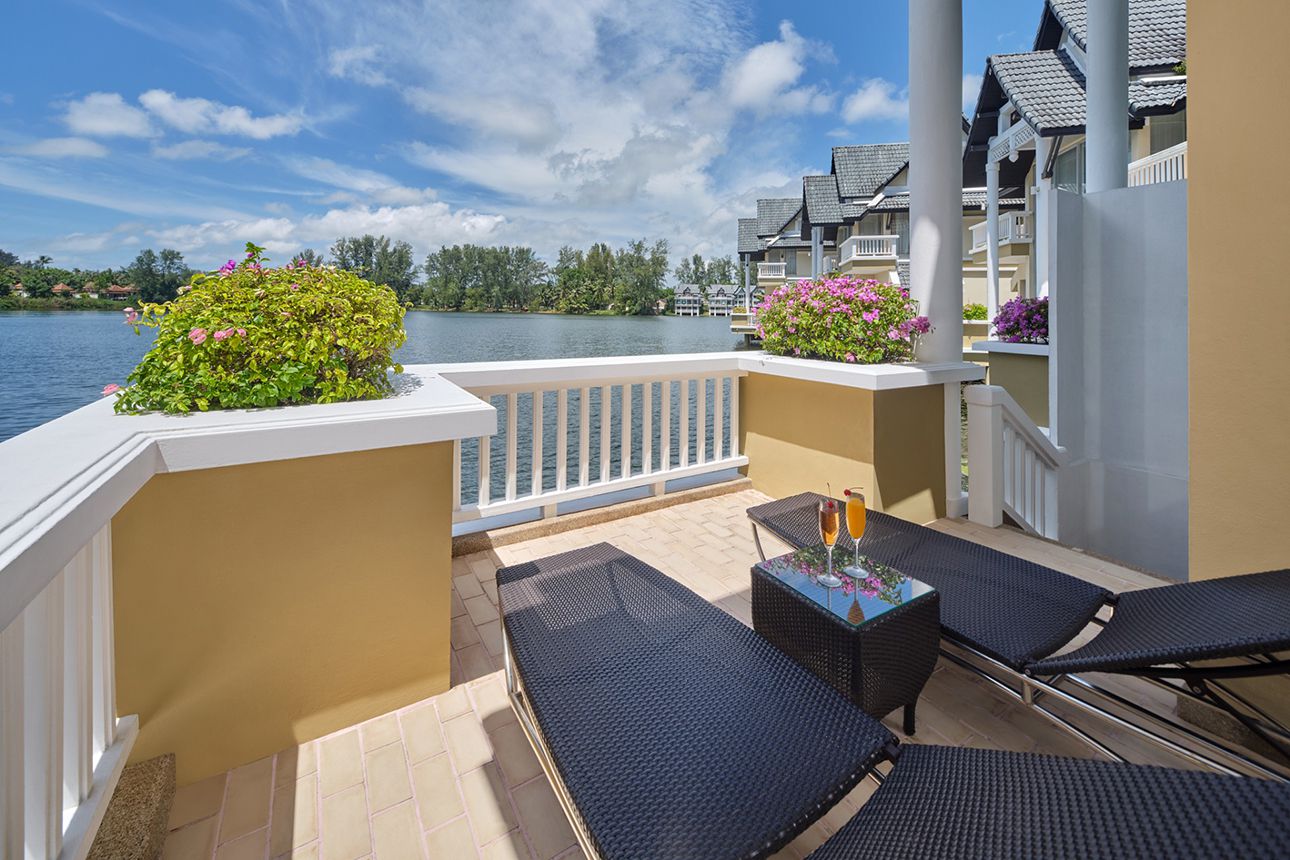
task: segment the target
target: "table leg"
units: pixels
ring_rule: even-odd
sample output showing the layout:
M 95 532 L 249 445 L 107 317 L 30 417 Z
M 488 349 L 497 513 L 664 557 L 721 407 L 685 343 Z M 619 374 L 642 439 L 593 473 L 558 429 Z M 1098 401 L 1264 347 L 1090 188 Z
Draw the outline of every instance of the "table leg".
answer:
M 904 706 L 903 717 L 903 731 L 906 736 L 913 736 L 915 733 L 915 715 L 916 703 L 912 703 Z

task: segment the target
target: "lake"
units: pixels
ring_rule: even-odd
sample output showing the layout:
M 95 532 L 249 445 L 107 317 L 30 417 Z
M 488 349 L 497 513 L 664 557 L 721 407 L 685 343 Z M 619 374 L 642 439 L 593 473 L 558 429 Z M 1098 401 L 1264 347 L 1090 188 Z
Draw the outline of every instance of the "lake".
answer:
M 396 356 L 404 364 L 707 352 L 742 348 L 742 338 L 729 332 L 729 317 L 627 317 L 532 314 L 458 314 L 411 311 L 405 318 L 408 340 Z M 151 345 L 153 330 L 145 329 L 136 337 L 119 314 L 99 311 L 0 311 L 0 440 L 7 439 L 97 399 L 106 383 L 121 383 Z

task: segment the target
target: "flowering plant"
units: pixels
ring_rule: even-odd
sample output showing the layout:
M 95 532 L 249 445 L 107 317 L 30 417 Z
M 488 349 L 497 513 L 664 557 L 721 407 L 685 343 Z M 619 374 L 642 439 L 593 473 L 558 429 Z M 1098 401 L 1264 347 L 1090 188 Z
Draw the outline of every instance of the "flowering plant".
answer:
M 917 314 L 917 303 L 910 298 L 907 289 L 878 281 L 839 276 L 785 284 L 770 292 L 757 308 L 758 333 L 767 352 L 778 354 L 869 364 L 907 360 L 912 356 L 915 337 L 931 330 L 927 318 Z
M 963 306 L 963 316 L 964 320 L 975 321 L 984 321 L 988 319 L 988 309 L 984 304 L 978 303 L 968 303 Z
M 262 249 L 248 242 L 245 260 L 230 260 L 215 273 L 195 275 L 173 301 L 126 309 L 126 322 L 138 333 L 140 325 L 159 329 L 154 345 L 128 377 L 128 388 L 106 387 L 103 394 L 116 394 L 115 410 L 126 414 L 157 410 L 173 413 L 380 398 L 393 390 L 387 371 L 402 372 L 391 356 L 404 341 L 403 309 L 392 290 L 331 267 L 312 266 L 298 259 L 280 268 L 267 268 Z
M 992 321 L 998 338 L 1004 342 L 1044 344 L 1048 343 L 1048 297 L 1036 298 L 1019 298 L 1008 301 Z

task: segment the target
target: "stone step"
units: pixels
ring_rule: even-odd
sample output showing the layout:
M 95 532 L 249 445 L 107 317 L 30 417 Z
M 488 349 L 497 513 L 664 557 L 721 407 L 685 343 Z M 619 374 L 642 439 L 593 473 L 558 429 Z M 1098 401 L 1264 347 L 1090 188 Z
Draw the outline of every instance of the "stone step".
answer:
M 167 824 L 176 788 L 175 755 L 167 754 L 129 765 L 124 768 L 88 855 L 89 860 L 157 860 L 161 855 L 167 832 Z

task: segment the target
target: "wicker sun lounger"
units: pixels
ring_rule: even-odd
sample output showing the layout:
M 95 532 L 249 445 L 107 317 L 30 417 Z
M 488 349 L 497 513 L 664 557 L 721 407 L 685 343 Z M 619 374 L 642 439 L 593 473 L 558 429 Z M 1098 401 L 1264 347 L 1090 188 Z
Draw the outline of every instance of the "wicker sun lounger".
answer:
M 1290 758 L 1290 730 L 1223 683 L 1231 679 L 1290 673 L 1290 662 L 1276 653 L 1290 648 L 1290 570 L 1163 586 L 1117 595 L 1085 581 L 951 535 L 871 511 L 860 552 L 934 586 L 940 593 L 944 656 L 994 682 L 997 687 L 1032 706 L 1107 755 L 1120 758 L 1113 749 L 1048 705 L 1053 700 L 1084 710 L 1199 763 L 1226 772 L 1250 772 L 1286 780 Z M 1232 715 L 1282 755 L 1275 766 L 1217 737 L 1132 701 L 1085 676 L 1089 673 L 1112 673 L 1142 678 Z M 815 507 L 821 495 L 805 493 L 748 509 L 759 551 L 762 528 L 793 547 L 818 543 Z M 1091 641 L 1068 653 L 1052 656 L 1092 623 L 1102 628 Z M 1106 607 L 1114 608 L 1108 622 L 1097 616 Z M 843 552 L 854 546 L 842 535 Z M 1225 666 L 1205 662 L 1224 659 Z
M 1052 860 L 1122 857 L 1284 857 L 1290 840 L 1290 786 L 1247 778 L 979 750 L 899 745 L 887 729 L 739 622 L 660 572 L 605 543 L 498 571 L 508 683 L 513 704 L 588 858 L 756 858 L 771 855 L 822 815 L 883 760 L 895 760 L 892 772 L 856 817 L 812 857 L 820 858 Z

